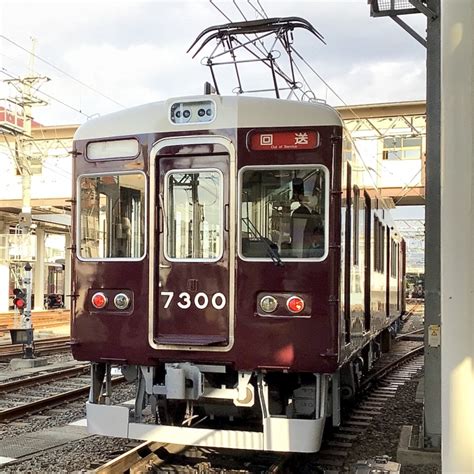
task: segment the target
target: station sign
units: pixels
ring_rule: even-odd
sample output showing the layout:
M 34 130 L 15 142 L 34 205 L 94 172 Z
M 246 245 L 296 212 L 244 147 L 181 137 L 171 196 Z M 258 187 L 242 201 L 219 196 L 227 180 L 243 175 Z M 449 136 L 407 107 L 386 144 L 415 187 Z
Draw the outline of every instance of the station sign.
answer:
M 17 112 L 4 108 L 0 106 L 0 128 L 4 128 L 10 130 L 21 132 L 23 132 L 24 122 L 24 116 L 17 113 Z
M 249 149 L 255 151 L 295 150 L 305 150 L 314 149 L 319 146 L 319 135 L 316 131 L 306 130 L 294 130 L 296 131 L 262 132 L 257 132 L 252 134 L 250 137 Z

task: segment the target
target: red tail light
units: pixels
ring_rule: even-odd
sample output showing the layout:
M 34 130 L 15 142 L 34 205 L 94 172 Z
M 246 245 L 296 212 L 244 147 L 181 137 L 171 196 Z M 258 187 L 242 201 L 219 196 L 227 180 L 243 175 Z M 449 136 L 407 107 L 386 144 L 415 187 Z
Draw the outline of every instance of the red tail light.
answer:
M 101 292 L 96 292 L 92 297 L 91 302 L 93 306 L 97 309 L 102 309 L 107 305 L 108 299 L 105 295 L 105 294 Z
M 290 312 L 295 313 L 299 313 L 303 310 L 305 306 L 304 301 L 303 299 L 297 296 L 291 296 L 287 301 L 287 307 Z

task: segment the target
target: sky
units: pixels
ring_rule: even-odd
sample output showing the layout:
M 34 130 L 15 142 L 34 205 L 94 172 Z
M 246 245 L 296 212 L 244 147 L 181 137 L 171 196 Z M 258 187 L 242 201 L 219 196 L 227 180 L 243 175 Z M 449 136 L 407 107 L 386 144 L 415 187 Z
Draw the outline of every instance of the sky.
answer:
M 49 81 L 37 82 L 38 96 L 48 101 L 49 105 L 33 108 L 35 120 L 47 125 L 84 123 L 88 118 L 141 104 L 179 96 L 201 94 L 204 82 L 211 78 L 208 68 L 200 64 L 201 60 L 212 51 L 209 46 L 194 59 L 186 51 L 199 33 L 207 27 L 229 22 L 208 0 L 167 1 L 163 0 L 74 0 L 50 1 L 2 0 L 0 6 L 0 80 L 29 75 L 33 37 L 35 55 L 33 69 L 36 75 L 48 77 Z M 333 105 L 420 100 L 425 99 L 425 49 L 390 18 L 371 18 L 367 0 L 303 0 L 283 1 L 259 0 L 214 0 L 214 4 L 233 21 L 260 19 L 255 10 L 261 6 L 269 17 L 299 16 L 307 19 L 325 38 L 326 46 L 306 30 L 295 30 L 293 46 L 322 78 L 324 83 L 303 63 L 298 64 L 316 97 Z M 246 67 L 243 81 L 246 87 L 269 85 L 271 79 L 266 70 Z M 216 71 L 222 94 L 231 95 L 237 84 L 230 68 L 222 66 Z M 403 17 L 423 36 L 425 28 L 425 17 L 421 14 Z M 12 92 L 5 84 L 0 83 L 0 96 L 4 97 Z

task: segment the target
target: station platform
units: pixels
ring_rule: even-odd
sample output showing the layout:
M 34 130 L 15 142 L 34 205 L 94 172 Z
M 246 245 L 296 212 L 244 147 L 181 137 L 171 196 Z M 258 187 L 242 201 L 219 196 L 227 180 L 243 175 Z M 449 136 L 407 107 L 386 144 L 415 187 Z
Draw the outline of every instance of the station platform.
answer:
M 30 433 L 10 438 L 3 439 L 0 448 L 0 466 L 16 460 L 20 458 L 25 461 L 29 458 L 45 451 L 45 450 L 57 448 L 70 442 L 78 441 L 92 436 L 87 431 L 86 426 L 67 425 L 43 430 L 42 431 Z
M 35 339 L 47 338 L 63 336 L 68 336 L 70 333 L 70 310 L 62 309 L 49 310 L 32 311 L 32 322 L 34 330 Z M 0 313 L 0 344 L 7 344 L 11 343 L 10 333 L 10 329 L 20 328 L 20 313 L 13 311 L 4 313 Z

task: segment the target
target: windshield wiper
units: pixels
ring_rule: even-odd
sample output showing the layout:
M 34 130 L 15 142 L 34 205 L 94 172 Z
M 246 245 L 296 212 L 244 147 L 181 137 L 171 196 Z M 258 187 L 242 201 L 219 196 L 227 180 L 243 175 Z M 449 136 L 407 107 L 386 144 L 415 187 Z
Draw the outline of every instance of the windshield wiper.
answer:
M 271 259 L 275 265 L 279 266 L 283 266 L 284 264 L 279 254 L 277 245 L 269 239 L 263 236 L 248 217 L 246 218 L 242 217 L 242 221 L 247 225 L 247 228 L 252 235 L 253 238 L 261 242 L 266 246 L 267 254 Z

